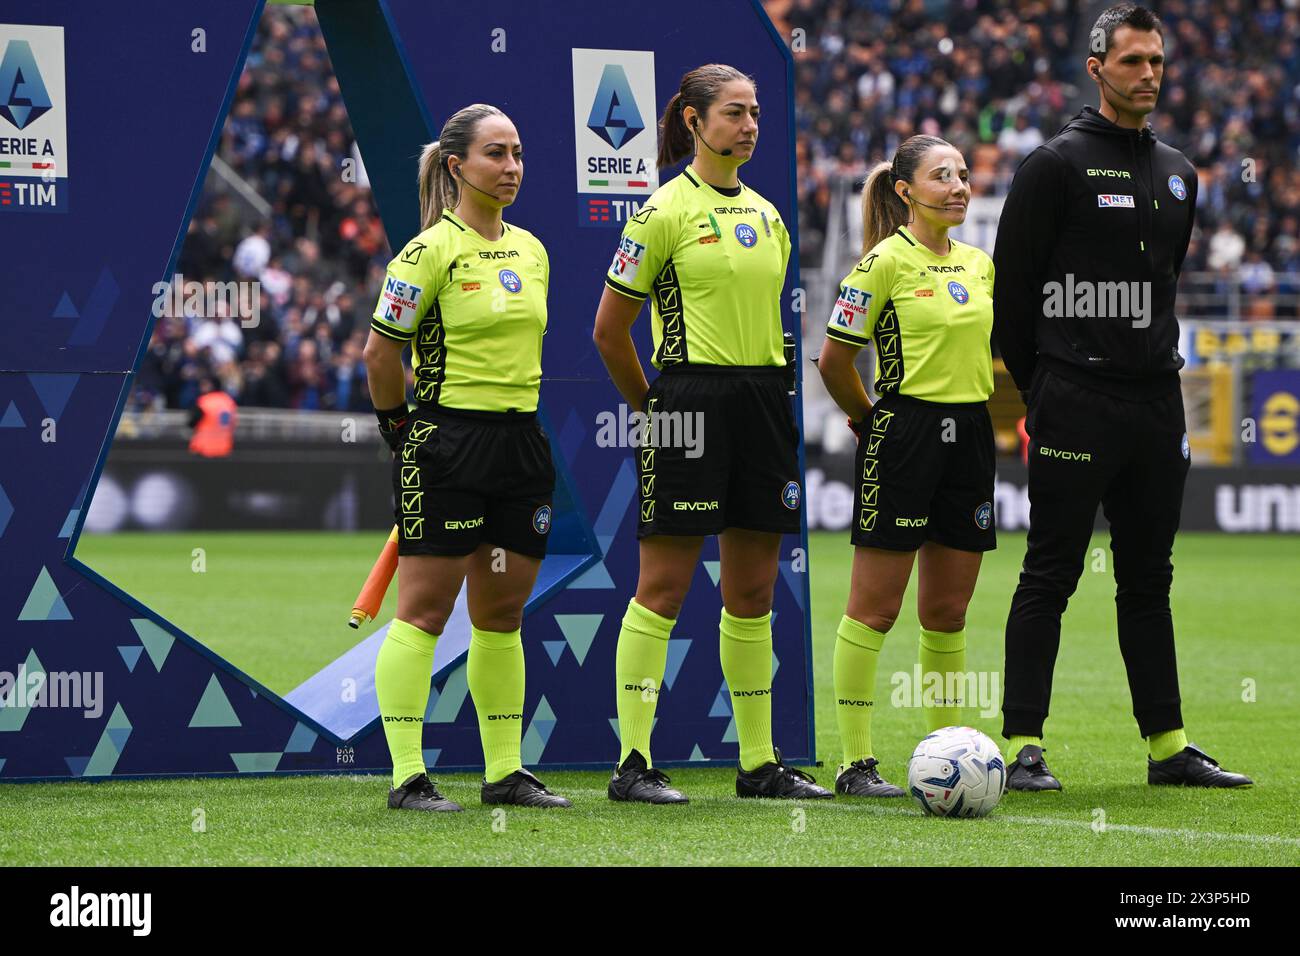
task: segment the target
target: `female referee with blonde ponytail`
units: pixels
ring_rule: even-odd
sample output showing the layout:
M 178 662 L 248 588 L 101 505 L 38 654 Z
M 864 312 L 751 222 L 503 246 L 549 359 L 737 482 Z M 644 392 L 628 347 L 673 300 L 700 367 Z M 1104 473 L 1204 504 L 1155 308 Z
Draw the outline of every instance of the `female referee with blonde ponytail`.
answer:
M 521 766 L 520 747 L 524 697 L 524 659 L 520 631 L 522 611 L 545 554 L 555 477 L 548 439 L 536 420 L 549 271 L 547 252 L 531 233 L 502 221 L 502 210 L 517 198 L 523 174 L 522 150 L 514 124 L 497 108 L 477 103 L 454 114 L 421 156 L 418 173 L 422 229 L 390 262 L 364 355 L 381 434 L 394 452 L 393 489 L 399 538 L 398 609 L 377 657 L 375 683 L 385 732 L 394 766 L 389 808 L 452 812 L 462 808 L 442 796 L 427 775 L 422 756 L 422 732 L 436 644 L 466 578 L 472 631 L 467 666 L 469 688 L 478 716 L 485 761 L 482 803 L 546 807 L 570 806 Z M 417 409 L 408 413 L 402 352 L 411 345 Z
M 740 181 L 736 171 L 755 154 L 759 111 L 753 80 L 733 67 L 713 63 L 687 73 L 662 116 L 658 167 L 665 168 L 694 153 L 691 164 L 657 190 L 625 227 L 597 312 L 594 337 L 613 382 L 631 407 L 649 412 L 648 438 L 638 453 L 640 570 L 637 589 L 622 622 L 616 654 L 616 696 L 622 751 L 608 790 L 610 799 L 658 804 L 687 802 L 651 762 L 649 743 L 671 632 L 695 571 L 705 535 L 718 534 L 721 560 L 720 664 L 733 700 L 740 750 L 736 792 L 741 797 L 828 798 L 833 795 L 801 771 L 785 766 L 773 744 L 771 722 L 772 645 L 771 610 L 782 534 L 800 531 L 799 437 L 788 391 L 780 298 L 792 244 L 776 207 Z M 645 300 L 652 301 L 653 363 L 661 374 L 648 385 L 629 332 Z M 689 450 L 655 424 L 689 419 L 702 425 L 702 445 Z
M 996 547 L 993 522 L 994 440 L 986 403 L 993 390 L 991 355 L 993 263 L 984 251 L 949 238 L 949 230 L 964 221 L 971 190 L 961 152 L 935 136 L 913 136 L 900 145 L 892 163 L 881 163 L 869 176 L 863 196 L 864 257 L 842 282 L 818 365 L 825 385 L 859 437 L 854 472 L 857 506 L 851 539 L 855 547 L 848 607 L 838 629 L 834 655 L 836 709 L 844 754 L 835 785 L 838 794 L 869 797 L 903 796 L 903 791 L 880 778 L 871 739 L 875 676 L 880 649 L 898 614 L 914 560 L 919 564 L 918 606 L 923 700 L 928 731 L 962 722 L 959 675 L 965 673 L 965 616 L 984 552 Z M 878 400 L 873 407 L 854 364 L 859 348 L 875 344 Z M 933 675 L 944 682 L 936 695 Z

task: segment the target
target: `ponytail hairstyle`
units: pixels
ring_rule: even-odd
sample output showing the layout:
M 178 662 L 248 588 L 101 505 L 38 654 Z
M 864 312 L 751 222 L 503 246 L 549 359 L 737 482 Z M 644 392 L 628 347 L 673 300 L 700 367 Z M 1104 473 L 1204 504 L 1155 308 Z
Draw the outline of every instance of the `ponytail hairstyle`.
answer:
M 872 169 L 866 181 L 862 197 L 863 239 L 862 257 L 866 256 L 872 248 L 898 228 L 911 222 L 911 207 L 894 189 L 898 181 L 913 182 L 920 162 L 926 152 L 935 146 L 951 146 L 948 142 L 938 137 L 926 135 L 914 135 L 903 142 L 898 148 L 891 163 L 882 162 Z
M 419 159 L 418 174 L 421 232 L 439 221 L 444 210 L 455 207 L 459 197 L 459 186 L 450 172 L 447 160 L 453 155 L 464 159 L 474 138 L 479 122 L 489 116 L 505 114 L 496 107 L 484 104 L 473 104 L 462 109 L 447 120 L 442 129 L 439 139 L 424 146 Z
M 661 135 L 657 163 L 659 168 L 670 167 L 685 157 L 694 154 L 694 134 L 686 125 L 684 118 L 684 107 L 693 106 L 700 117 L 705 117 L 709 108 L 718 97 L 724 84 L 736 80 L 745 80 L 757 89 L 754 79 L 728 64 L 706 64 L 683 75 L 678 92 L 669 100 L 659 124 Z

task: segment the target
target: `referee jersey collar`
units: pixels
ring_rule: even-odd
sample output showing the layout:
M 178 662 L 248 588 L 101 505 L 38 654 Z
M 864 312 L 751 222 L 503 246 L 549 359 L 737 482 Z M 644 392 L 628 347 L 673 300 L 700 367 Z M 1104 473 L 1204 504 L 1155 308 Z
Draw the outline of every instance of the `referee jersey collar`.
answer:
M 721 192 L 717 188 L 703 180 L 688 165 L 683 168 L 683 173 L 692 184 L 697 188 L 707 187 L 708 189 L 724 199 L 735 199 L 744 192 L 746 188 L 744 183 L 738 179 L 738 192 L 733 197 Z
M 509 225 L 503 220 L 503 229 L 502 236 L 496 240 L 488 239 L 457 216 L 449 209 L 443 209 L 442 218 L 447 220 L 461 231 L 489 245 L 496 245 L 504 241 L 506 237 L 511 231 Z
M 895 232 L 911 246 L 916 248 L 936 259 L 948 259 L 955 253 L 958 242 L 949 236 L 949 253 L 943 256 L 939 255 L 919 241 L 905 226 L 899 225 Z

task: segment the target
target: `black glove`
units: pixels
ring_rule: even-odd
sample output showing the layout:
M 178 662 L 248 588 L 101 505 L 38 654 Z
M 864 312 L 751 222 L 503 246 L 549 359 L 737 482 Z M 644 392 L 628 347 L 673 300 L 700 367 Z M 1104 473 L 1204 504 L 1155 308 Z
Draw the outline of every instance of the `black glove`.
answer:
M 384 410 L 376 410 L 378 425 L 381 436 L 393 453 L 397 453 L 401 446 L 406 428 L 410 421 L 410 412 L 404 401 L 403 404 Z

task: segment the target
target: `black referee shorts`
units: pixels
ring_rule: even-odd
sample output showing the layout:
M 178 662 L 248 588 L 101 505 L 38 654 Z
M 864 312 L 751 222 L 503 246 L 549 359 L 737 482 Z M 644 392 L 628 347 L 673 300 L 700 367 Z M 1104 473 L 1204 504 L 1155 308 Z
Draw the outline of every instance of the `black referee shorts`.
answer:
M 639 491 L 638 539 L 657 534 L 688 536 L 716 534 L 730 527 L 776 533 L 799 533 L 802 492 L 798 460 L 799 434 L 786 384 L 784 367 L 761 366 L 669 365 L 651 385 L 647 401 L 648 429 L 637 452 Z
M 860 427 L 855 463 L 857 503 L 851 539 L 854 545 L 898 551 L 915 551 L 927 540 L 962 551 L 982 552 L 996 548 L 992 498 L 995 478 L 995 443 L 986 403 L 937 403 L 891 393 L 878 400 Z
M 551 508 L 555 477 L 549 442 L 534 413 L 502 413 L 423 407 L 412 416 L 393 467 L 395 522 L 399 529 L 399 555 L 468 556 L 483 542 L 538 559 L 544 557 L 552 517 Z

